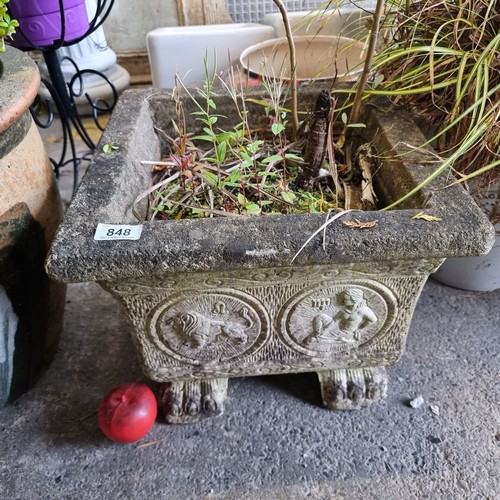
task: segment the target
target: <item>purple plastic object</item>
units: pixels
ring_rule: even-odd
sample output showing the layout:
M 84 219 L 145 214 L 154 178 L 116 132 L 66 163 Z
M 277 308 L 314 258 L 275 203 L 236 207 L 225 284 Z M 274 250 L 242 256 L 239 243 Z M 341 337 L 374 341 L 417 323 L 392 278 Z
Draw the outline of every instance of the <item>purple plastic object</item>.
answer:
M 13 38 L 13 44 L 19 48 L 46 47 L 61 39 L 62 29 L 61 9 L 59 0 L 11 0 L 9 6 L 14 18 L 18 20 L 21 28 L 28 41 L 18 32 Z M 85 0 L 63 0 L 65 25 L 64 41 L 69 42 L 78 38 L 85 34 L 89 27 L 89 23 Z

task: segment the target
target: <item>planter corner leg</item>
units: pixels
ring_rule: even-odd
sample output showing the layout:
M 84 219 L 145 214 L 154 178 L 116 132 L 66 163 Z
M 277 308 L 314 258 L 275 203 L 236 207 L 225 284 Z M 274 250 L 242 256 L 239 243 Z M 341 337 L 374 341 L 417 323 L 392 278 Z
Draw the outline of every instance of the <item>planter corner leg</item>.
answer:
M 161 383 L 158 393 L 158 405 L 164 416 L 166 422 L 176 424 L 181 423 L 194 423 L 206 418 L 214 417 L 223 413 L 224 407 L 224 403 L 227 394 L 228 378 L 218 378 L 216 379 L 209 379 L 178 381 Z
M 371 367 L 367 368 L 339 369 L 317 372 L 320 381 L 323 403 L 327 408 L 337 410 L 353 410 L 368 406 L 383 399 L 387 392 L 387 385 L 388 379 L 385 367 Z

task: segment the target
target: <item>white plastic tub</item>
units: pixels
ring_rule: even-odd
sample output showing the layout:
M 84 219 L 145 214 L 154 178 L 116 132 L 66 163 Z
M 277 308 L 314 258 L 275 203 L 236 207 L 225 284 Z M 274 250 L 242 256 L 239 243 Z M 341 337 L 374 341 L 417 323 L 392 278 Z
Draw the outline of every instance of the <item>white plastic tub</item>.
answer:
M 157 28 L 147 34 L 147 45 L 154 87 L 171 88 L 175 86 L 175 75 L 178 74 L 183 83 L 190 86 L 201 85 L 205 78 L 205 66 L 204 59 L 207 59 L 208 67 L 211 73 L 216 69 L 221 71 L 238 61 L 241 53 L 247 47 L 274 37 L 274 30 L 272 26 L 250 23 L 236 23 L 229 24 Z
M 318 12 L 312 11 L 305 11 L 289 12 L 288 14 L 294 36 L 308 35 L 313 36 L 317 35 L 334 36 L 340 36 L 358 39 L 369 32 L 366 27 L 367 20 L 372 17 L 369 8 L 363 10 L 355 7 L 343 7 L 339 9 L 318 10 Z M 271 13 L 264 16 L 263 23 L 274 27 L 276 37 L 282 37 L 286 36 L 284 24 L 280 13 Z
M 446 259 L 437 272 L 431 275 L 436 279 L 442 283 L 460 289 L 485 292 L 500 289 L 500 236 L 497 236 L 494 246 L 489 253 L 483 256 L 473 257 L 454 258 Z M 495 226 L 499 235 L 500 233 L 500 224 Z

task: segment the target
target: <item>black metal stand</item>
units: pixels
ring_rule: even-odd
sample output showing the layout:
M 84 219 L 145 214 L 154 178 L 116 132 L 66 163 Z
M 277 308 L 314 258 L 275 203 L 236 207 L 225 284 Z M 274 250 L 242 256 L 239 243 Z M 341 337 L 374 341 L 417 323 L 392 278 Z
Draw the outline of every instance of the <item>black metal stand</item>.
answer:
M 86 130 L 77 107 L 76 99 L 84 96 L 90 106 L 91 113 L 98 129 L 103 130 L 99 122 L 99 116 L 111 112 L 116 103 L 118 96 L 115 86 L 104 74 L 95 70 L 87 69 L 80 70 L 75 62 L 69 57 L 59 58 L 57 51 L 60 47 L 73 45 L 83 40 L 99 28 L 110 12 L 115 0 L 97 0 L 97 7 L 95 16 L 89 23 L 89 29 L 83 36 L 70 42 L 63 42 L 65 29 L 64 22 L 64 9 L 62 0 L 60 0 L 62 40 L 57 41 L 48 47 L 39 47 L 32 43 L 18 27 L 21 34 L 30 47 L 22 50 L 31 50 L 36 49 L 41 51 L 46 64 L 50 80 L 42 79 L 42 83 L 46 86 L 51 98 L 44 101 L 47 112 L 47 118 L 43 119 L 36 101 L 30 110 L 36 125 L 47 130 L 54 122 L 56 112 L 59 116 L 62 128 L 63 142 L 61 154 L 58 159 L 50 159 L 57 179 L 61 168 L 69 164 L 73 166 L 73 195 L 78 185 L 80 167 L 82 162 L 90 160 L 96 146 Z M 107 102 L 100 98 L 93 100 L 85 90 L 85 76 L 90 74 L 99 76 L 109 85 L 112 91 L 112 102 Z M 68 61 L 76 70 L 70 82 L 66 82 L 61 68 L 62 61 Z M 75 140 L 78 135 L 88 149 L 88 153 L 78 156 Z
M 42 79 L 42 83 L 46 86 L 51 98 L 44 101 L 47 112 L 47 118 L 43 122 L 35 104 L 29 109 L 37 125 L 41 128 L 47 129 L 53 124 L 55 117 L 54 111 L 58 114 L 61 123 L 63 144 L 59 159 L 50 158 L 57 179 L 60 174 L 60 169 L 69 164 L 73 165 L 73 195 L 78 185 L 80 168 L 84 161 L 89 161 L 96 146 L 86 130 L 76 104 L 76 99 L 84 95 L 90 107 L 92 116 L 96 125 L 100 130 L 104 130 L 99 121 L 99 117 L 112 111 L 118 98 L 118 94 L 112 82 L 103 74 L 95 70 L 86 69 L 80 70 L 74 61 L 67 56 L 60 60 L 56 48 L 44 50 L 43 55 L 47 68 L 50 80 Z M 92 74 L 100 77 L 108 84 L 112 91 L 112 101 L 108 102 L 100 98 L 93 101 L 85 91 L 84 76 L 88 74 Z M 61 62 L 68 61 L 75 67 L 75 73 L 68 84 L 65 80 L 61 68 Z M 78 135 L 89 151 L 81 156 L 78 155 L 75 140 Z M 66 158 L 70 152 L 69 160 Z

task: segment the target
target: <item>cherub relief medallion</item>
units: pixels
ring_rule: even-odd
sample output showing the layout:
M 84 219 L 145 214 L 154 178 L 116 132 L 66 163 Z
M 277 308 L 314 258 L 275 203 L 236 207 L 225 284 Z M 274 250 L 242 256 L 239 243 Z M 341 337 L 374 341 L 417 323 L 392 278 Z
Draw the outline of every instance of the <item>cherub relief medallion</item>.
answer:
M 327 354 L 333 351 L 344 351 L 367 342 L 380 333 L 387 330 L 395 315 L 396 303 L 391 292 L 380 285 L 372 286 L 364 284 L 341 284 L 305 291 L 292 298 L 283 309 L 280 316 L 281 326 L 281 331 L 287 344 L 295 350 L 309 354 Z

